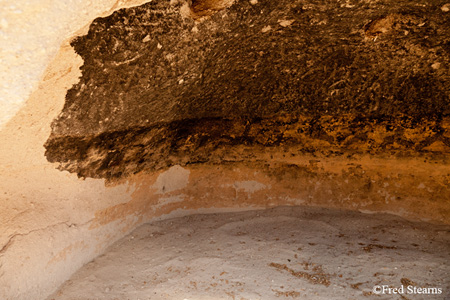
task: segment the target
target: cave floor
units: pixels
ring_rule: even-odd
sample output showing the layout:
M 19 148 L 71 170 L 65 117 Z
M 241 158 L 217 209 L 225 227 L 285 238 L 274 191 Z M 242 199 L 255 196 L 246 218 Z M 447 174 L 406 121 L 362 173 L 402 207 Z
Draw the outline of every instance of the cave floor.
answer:
M 407 221 L 399 217 L 386 214 L 364 214 L 357 212 L 308 207 L 279 207 L 265 210 L 211 214 L 200 214 L 149 223 L 142 226 L 110 247 L 107 252 L 86 265 L 76 273 L 48 299 L 187 299 L 191 300 L 210 299 L 427 299 L 450 299 L 450 227 Z M 399 289 L 379 294 L 382 286 Z

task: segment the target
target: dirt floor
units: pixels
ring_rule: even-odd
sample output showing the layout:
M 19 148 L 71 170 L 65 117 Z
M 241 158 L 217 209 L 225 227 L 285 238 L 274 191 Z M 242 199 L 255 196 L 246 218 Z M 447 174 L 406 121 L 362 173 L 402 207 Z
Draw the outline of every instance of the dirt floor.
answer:
M 182 300 L 221 299 L 436 299 L 450 299 L 450 227 L 410 222 L 395 216 L 384 214 L 372 214 L 307 207 L 280 207 L 266 210 L 231 213 L 193 215 L 145 224 L 115 244 L 104 254 L 82 268 L 53 295 L 47 299 L 178 299 Z

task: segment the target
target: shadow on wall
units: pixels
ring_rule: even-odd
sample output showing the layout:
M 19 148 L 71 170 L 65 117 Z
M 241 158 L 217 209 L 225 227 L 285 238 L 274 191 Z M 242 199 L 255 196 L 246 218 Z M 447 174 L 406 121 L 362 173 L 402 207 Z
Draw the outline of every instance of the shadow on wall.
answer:
M 450 220 L 450 193 L 449 155 L 450 151 L 449 87 L 448 15 L 436 4 L 413 8 L 410 1 L 356 3 L 353 7 L 320 5 L 315 1 L 238 1 L 225 9 L 232 2 L 194 2 L 190 8 L 198 21 L 182 16 L 182 5 L 170 5 L 169 1 L 153 1 L 141 6 L 117 11 L 110 16 L 96 19 L 91 25 L 88 33 L 73 40 L 72 45 L 80 57 L 67 45 L 27 105 L 1 133 L 0 170 L 1 209 L 0 214 L 0 299 L 42 299 L 82 265 L 104 251 L 107 246 L 140 224 L 164 215 L 191 212 L 306 204 L 375 212 L 383 211 L 444 224 Z M 413 19 L 398 17 L 413 14 Z M 82 77 L 77 73 L 81 64 Z
M 71 44 L 84 61 L 81 80 L 68 91 L 64 108 L 52 125 L 52 132 L 45 145 L 47 160 L 59 163 L 59 169 L 75 173 L 82 178 L 106 178 L 111 185 L 179 166 L 187 168 L 233 167 L 258 170 L 273 180 L 278 180 L 274 174 L 286 173 L 282 182 L 291 189 L 290 197 L 301 195 L 311 203 L 346 207 L 344 208 L 401 212 L 405 215 L 443 221 L 449 212 L 448 204 L 450 181 L 448 171 L 450 144 L 450 69 L 442 67 L 450 64 L 450 53 L 446 47 L 450 29 L 446 13 L 436 4 L 419 8 L 406 1 L 391 3 L 359 3 L 350 6 L 318 4 L 314 1 L 205 1 L 191 1 L 190 13 L 205 17 L 199 22 L 181 15 L 187 4 L 177 1 L 153 1 L 141 6 L 117 11 L 110 16 L 94 20 L 87 34 L 74 39 Z M 328 194 L 317 192 L 318 186 L 327 187 Z M 429 211 L 421 209 L 427 205 L 434 208 Z

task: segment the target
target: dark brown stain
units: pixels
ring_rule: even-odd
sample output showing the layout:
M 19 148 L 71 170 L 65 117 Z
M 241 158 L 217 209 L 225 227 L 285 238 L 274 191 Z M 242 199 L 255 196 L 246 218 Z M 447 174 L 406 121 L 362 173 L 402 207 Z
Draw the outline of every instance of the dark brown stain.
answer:
M 287 155 L 317 154 L 350 159 L 355 153 L 417 157 L 448 157 L 450 144 L 450 56 L 448 49 L 450 30 L 449 19 L 438 13 L 439 1 L 419 7 L 406 0 L 386 3 L 358 3 L 351 9 L 323 1 L 279 1 L 259 0 L 255 6 L 243 0 L 225 9 L 220 6 L 223 1 L 193 1 L 191 8 L 197 11 L 213 10 L 214 14 L 200 23 L 180 15 L 180 4 L 171 6 L 170 1 L 156 0 L 140 6 L 116 11 L 110 16 L 94 20 L 87 35 L 74 39 L 71 44 L 84 61 L 81 80 L 68 91 L 64 108 L 52 125 L 52 133 L 45 145 L 47 160 L 60 163 L 60 169 L 76 173 L 81 177 L 117 179 L 138 173 L 163 169 L 175 164 L 185 165 L 206 163 L 213 164 L 244 161 L 265 160 L 264 149 L 277 147 Z M 294 20 L 289 26 L 281 26 L 279 20 Z M 366 38 L 378 36 L 383 33 L 375 42 Z M 372 190 L 371 183 L 367 181 L 366 190 Z M 439 69 L 431 66 L 437 62 L 441 63 Z M 314 170 L 297 170 L 314 174 Z
M 243 119 L 227 120 L 216 118 L 177 121 L 166 124 L 157 124 L 151 127 L 139 127 L 121 131 L 107 132 L 95 136 L 79 137 L 62 137 L 50 139 L 46 144 L 46 156 L 52 162 L 60 162 L 63 169 L 75 172 L 81 177 L 116 179 L 143 171 L 154 171 L 167 168 L 173 165 L 185 165 L 204 163 L 220 163 L 258 160 L 264 160 L 264 147 L 278 147 L 282 152 L 282 147 L 294 147 L 295 151 L 292 155 L 315 154 L 347 158 L 355 154 L 367 153 L 373 155 L 387 154 L 401 156 L 433 155 L 437 157 L 443 157 L 439 150 L 435 153 L 431 150 L 423 150 L 425 146 L 429 146 L 438 140 L 450 149 L 449 139 L 442 134 L 436 137 L 434 131 L 444 131 L 437 122 L 426 122 L 412 127 L 412 133 L 404 130 L 410 127 L 410 119 L 390 123 L 386 121 L 366 120 L 349 116 L 331 118 L 327 116 L 318 119 L 311 117 L 284 116 L 279 118 L 253 120 Z M 293 164 L 283 169 L 281 174 L 272 174 L 281 180 L 292 177 L 314 176 L 317 170 L 313 168 L 305 168 Z M 322 128 L 323 134 L 318 134 L 317 126 Z M 370 180 L 366 186 L 369 191 L 371 187 Z M 365 139 L 357 138 L 364 135 Z
M 296 271 L 291 268 L 290 268 L 285 264 L 273 263 L 273 262 L 268 265 L 277 269 L 286 271 L 293 276 L 297 277 L 298 278 L 302 278 L 308 280 L 310 283 L 315 284 L 321 284 L 325 286 L 329 286 L 330 284 L 330 275 L 325 273 L 321 268 L 322 267 L 313 269 L 314 273 L 311 274 L 303 271 Z

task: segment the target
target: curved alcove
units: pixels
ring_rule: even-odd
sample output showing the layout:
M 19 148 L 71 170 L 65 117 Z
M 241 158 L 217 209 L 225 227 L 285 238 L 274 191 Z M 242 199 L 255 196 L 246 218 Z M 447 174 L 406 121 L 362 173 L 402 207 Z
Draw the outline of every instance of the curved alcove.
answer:
M 450 200 L 450 26 L 447 6 L 438 1 L 414 3 L 410 1 L 338 1 L 206 0 L 180 1 L 154 0 L 142 5 L 118 9 L 95 19 L 89 26 L 65 42 L 27 103 L 1 130 L 1 186 L 0 295 L 7 299 L 44 299 L 80 267 L 102 253 L 111 244 L 144 223 L 168 217 L 211 212 L 260 209 L 278 206 L 310 206 L 375 213 L 390 213 L 411 220 L 449 226 Z

